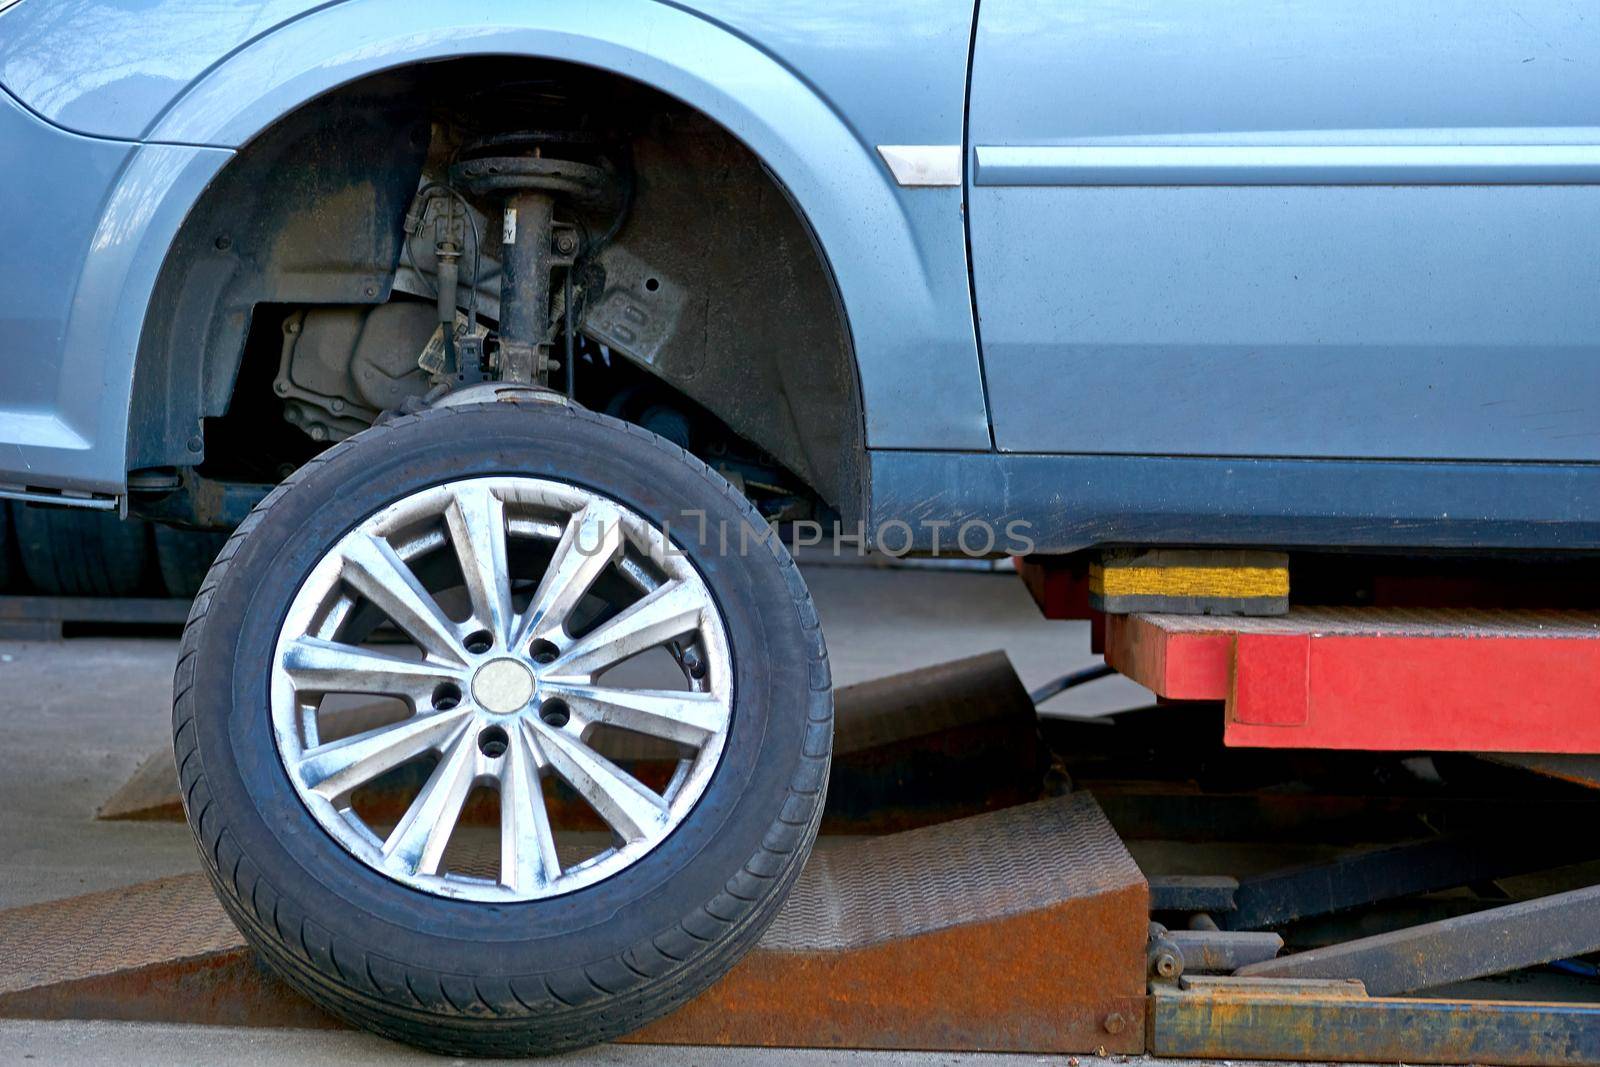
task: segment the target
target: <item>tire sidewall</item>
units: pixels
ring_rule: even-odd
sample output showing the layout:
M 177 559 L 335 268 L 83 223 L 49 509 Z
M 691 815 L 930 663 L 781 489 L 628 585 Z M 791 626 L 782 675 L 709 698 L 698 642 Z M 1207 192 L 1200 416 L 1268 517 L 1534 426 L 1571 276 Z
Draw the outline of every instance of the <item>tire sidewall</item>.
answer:
M 233 844 L 277 894 L 351 949 L 448 972 L 509 976 L 558 971 L 616 957 L 714 899 L 761 846 L 765 833 L 781 815 L 805 740 L 808 649 L 795 603 L 782 573 L 782 548 L 756 545 L 739 552 L 738 525 L 761 522 L 725 481 L 679 450 L 642 430 L 560 405 L 499 404 L 434 411 L 369 431 L 328 454 L 264 511 L 210 594 L 194 675 L 196 742 L 214 808 Z M 719 763 L 701 798 L 679 826 L 650 852 L 614 876 L 561 896 L 522 903 L 487 903 L 442 898 L 395 882 L 350 855 L 318 824 L 295 792 L 272 740 L 269 693 L 271 657 L 288 604 L 319 557 L 353 526 L 394 500 L 443 481 L 490 475 L 523 475 L 567 482 L 609 496 L 659 526 L 665 523 L 706 582 L 721 612 L 733 664 L 734 717 Z M 694 511 L 703 511 L 709 530 L 731 529 L 733 544 L 695 537 Z

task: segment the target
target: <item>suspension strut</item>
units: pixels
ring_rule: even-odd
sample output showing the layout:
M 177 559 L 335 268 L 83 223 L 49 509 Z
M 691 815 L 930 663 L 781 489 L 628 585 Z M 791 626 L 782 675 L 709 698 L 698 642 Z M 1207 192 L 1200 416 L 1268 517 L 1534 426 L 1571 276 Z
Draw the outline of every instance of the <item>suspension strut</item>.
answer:
M 500 198 L 503 209 L 503 242 L 501 250 L 501 302 L 495 366 L 500 380 L 525 384 L 547 384 L 553 362 L 550 355 L 555 327 L 552 312 L 552 274 L 555 269 L 572 268 L 578 245 L 569 233 L 558 239 L 554 217 L 557 206 L 597 207 L 614 198 L 615 172 L 606 165 L 546 157 L 537 142 L 527 155 L 481 155 L 458 162 L 451 169 L 452 182 L 477 195 Z

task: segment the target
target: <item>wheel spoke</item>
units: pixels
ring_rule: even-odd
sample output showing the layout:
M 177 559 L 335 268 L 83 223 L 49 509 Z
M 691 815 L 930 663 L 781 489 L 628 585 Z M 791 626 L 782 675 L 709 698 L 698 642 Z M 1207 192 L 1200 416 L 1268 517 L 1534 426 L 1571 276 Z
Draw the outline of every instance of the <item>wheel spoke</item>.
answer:
M 562 699 L 576 716 L 590 723 L 602 723 L 648 735 L 699 747 L 711 737 L 725 730 L 729 721 L 729 710 L 718 697 L 709 693 L 681 691 L 619 689 L 602 686 L 572 685 L 553 682 L 543 686 L 544 696 Z
M 301 637 L 289 645 L 283 655 L 283 667 L 298 690 L 321 693 L 350 693 L 414 697 L 421 692 L 428 691 L 444 682 L 457 680 L 457 672 L 426 661 L 402 658 L 352 645 L 310 637 Z
M 409 759 L 443 746 L 470 711 L 464 708 L 410 718 L 310 749 L 296 764 L 297 775 L 306 788 L 329 800 L 334 801 Z
M 535 731 L 535 738 L 555 772 L 586 800 L 626 843 L 654 835 L 665 826 L 669 811 L 664 800 L 626 772 L 565 731 L 534 720 L 524 720 L 525 728 Z
M 501 882 L 519 892 L 531 892 L 558 879 L 561 871 L 539 777 L 534 738 L 524 730 L 514 730 L 506 753 L 500 791 L 501 831 Z
M 445 514 L 448 530 L 458 558 L 474 615 L 503 645 L 511 636 L 512 616 L 506 540 L 505 502 L 482 483 L 469 483 L 456 490 Z
M 295 791 L 321 829 L 375 873 L 422 893 L 499 905 L 558 897 L 611 879 L 665 839 L 697 806 L 716 776 L 734 717 L 734 662 L 724 621 L 707 579 L 678 553 L 658 554 L 664 533 L 650 518 L 593 488 L 553 476 L 495 474 L 425 482 L 393 497 L 328 543 L 285 609 L 276 634 L 269 690 L 272 738 Z M 558 852 L 553 787 L 578 798 L 605 824 L 608 846 L 580 863 Z M 461 824 L 475 788 L 497 787 L 499 852 L 467 862 Z M 611 731 L 647 737 L 646 747 L 678 755 L 670 783 L 638 778 L 630 761 L 603 753 Z M 623 679 L 634 657 L 651 660 L 668 652 L 694 684 L 665 681 L 630 689 Z M 408 777 L 424 783 L 401 812 L 381 816 L 364 801 L 369 792 Z M 360 702 L 392 706 L 401 719 L 370 729 L 373 711 L 353 709 Z M 377 626 L 377 641 L 359 635 Z
M 684 582 L 674 582 L 659 587 L 614 617 L 575 641 L 550 666 L 547 676 L 553 681 L 586 681 L 607 668 L 632 656 L 696 629 L 709 602 L 704 592 Z
M 409 567 L 385 540 L 365 534 L 356 534 L 349 539 L 343 554 L 344 576 L 355 589 L 383 612 L 427 653 L 455 663 L 464 663 L 455 626 L 443 612 L 430 593 L 425 590 Z
M 438 765 L 383 846 L 386 865 L 407 875 L 438 874 L 442 859 L 474 780 L 476 745 L 470 728 L 464 728 L 453 737 Z
M 564 626 L 572 612 L 607 566 L 615 559 L 622 549 L 623 537 L 620 515 L 614 507 L 601 501 L 592 501 L 569 520 L 555 549 L 548 567 L 522 619 L 515 643 L 519 648 L 531 640 L 544 638 Z

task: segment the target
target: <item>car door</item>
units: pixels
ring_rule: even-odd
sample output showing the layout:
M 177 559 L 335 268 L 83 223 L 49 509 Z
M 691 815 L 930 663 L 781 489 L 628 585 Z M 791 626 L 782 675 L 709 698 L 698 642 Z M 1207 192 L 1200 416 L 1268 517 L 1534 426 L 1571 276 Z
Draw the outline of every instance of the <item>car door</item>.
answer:
M 969 230 L 982 355 L 997 447 L 1018 452 L 1600 460 L 1600 23 L 1587 0 L 1411 0 L 1402 4 L 1361 0 L 982 0 L 975 42 L 969 106 Z

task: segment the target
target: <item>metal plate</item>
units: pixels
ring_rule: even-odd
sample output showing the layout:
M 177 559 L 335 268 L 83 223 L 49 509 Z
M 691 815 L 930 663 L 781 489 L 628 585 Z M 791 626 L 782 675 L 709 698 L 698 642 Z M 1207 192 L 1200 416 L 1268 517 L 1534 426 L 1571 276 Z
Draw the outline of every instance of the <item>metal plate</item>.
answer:
M 824 839 L 784 908 L 755 951 L 701 997 L 629 1038 L 657 1043 L 1082 1052 L 1135 1052 L 1143 1049 L 1148 895 L 1144 879 L 1092 798 L 1081 793 L 880 838 Z M 103 1018 L 266 1026 L 328 1026 L 329 1020 L 255 965 L 201 875 L 193 875 L 0 913 L 0 1017 Z

